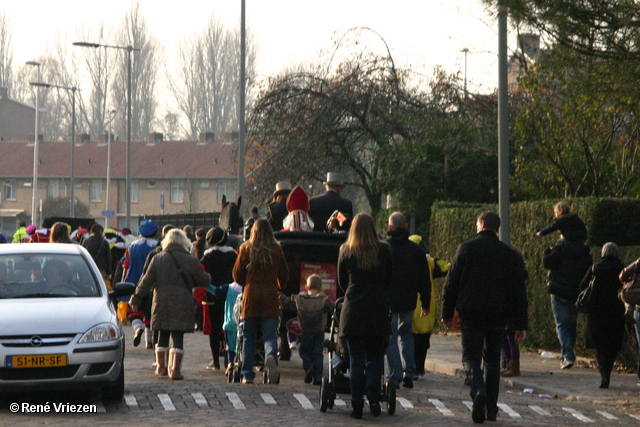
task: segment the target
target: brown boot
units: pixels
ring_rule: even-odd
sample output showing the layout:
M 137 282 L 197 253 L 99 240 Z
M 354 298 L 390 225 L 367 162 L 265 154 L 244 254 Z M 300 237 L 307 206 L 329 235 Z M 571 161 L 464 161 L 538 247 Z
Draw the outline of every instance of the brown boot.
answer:
M 521 376 L 520 369 L 520 362 L 518 361 L 512 361 L 508 362 L 508 370 L 501 374 L 502 377 L 512 377 Z
M 506 360 L 506 366 L 502 369 L 501 369 L 500 373 L 501 377 L 505 372 L 507 372 L 511 369 L 512 361 L 508 360 Z
M 155 375 L 160 376 L 168 376 L 168 362 L 167 360 L 169 352 L 169 348 L 163 347 L 157 347 L 155 352 L 156 356 L 156 366 Z
M 169 356 L 168 371 L 169 375 L 172 380 L 182 380 L 181 367 L 184 354 L 184 350 L 181 349 L 171 348 L 169 352 Z

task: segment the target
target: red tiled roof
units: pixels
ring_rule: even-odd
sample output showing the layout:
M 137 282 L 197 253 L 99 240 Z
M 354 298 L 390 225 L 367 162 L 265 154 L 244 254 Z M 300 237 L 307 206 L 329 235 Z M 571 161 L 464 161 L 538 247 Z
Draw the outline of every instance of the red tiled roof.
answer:
M 164 141 L 151 145 L 146 141 L 132 141 L 131 178 L 236 178 L 236 162 L 237 142 L 227 142 L 217 140 L 202 145 L 195 141 Z M 33 177 L 33 146 L 22 140 L 21 142 L 0 142 L 0 177 L 6 178 Z M 67 142 L 44 142 L 39 144 L 39 162 L 38 177 L 69 177 L 71 168 L 71 143 Z M 83 145 L 75 145 L 75 178 L 106 177 L 107 161 L 107 145 L 94 142 L 88 142 Z M 111 156 L 111 178 L 126 178 L 126 141 L 112 141 Z

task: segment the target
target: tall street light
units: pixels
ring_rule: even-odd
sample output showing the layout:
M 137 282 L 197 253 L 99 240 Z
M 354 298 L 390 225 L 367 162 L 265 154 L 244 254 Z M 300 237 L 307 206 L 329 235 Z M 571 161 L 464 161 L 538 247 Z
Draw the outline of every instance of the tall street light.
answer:
M 37 195 L 38 187 L 38 175 L 39 153 L 39 87 L 34 88 L 36 92 L 35 109 L 35 127 L 34 150 L 34 158 L 33 173 L 32 188 L 33 192 L 32 197 L 32 224 L 38 225 L 37 219 L 38 209 L 38 199 Z M 27 61 L 26 65 L 37 66 L 37 81 L 40 81 L 40 67 L 41 63 L 36 61 Z
M 109 211 L 110 191 L 110 174 L 111 152 L 111 125 L 116 113 L 116 110 L 110 110 L 109 112 L 110 118 L 108 124 L 107 149 L 108 150 L 107 157 L 107 163 L 106 186 L 106 203 L 105 210 Z M 107 226 L 109 221 L 108 216 L 106 220 Z
M 76 91 L 80 89 L 76 87 L 70 87 L 38 82 L 31 82 L 30 85 L 40 87 L 63 89 L 72 92 L 72 125 L 71 148 L 71 166 L 70 189 L 70 217 L 75 218 L 75 146 L 76 114 L 76 110 L 75 106 L 76 102 Z
M 244 172 L 245 166 L 245 127 L 246 81 L 246 21 L 245 14 L 246 16 L 245 0 L 241 0 L 241 23 L 240 58 L 240 73 L 239 78 L 240 82 L 238 106 L 239 138 L 238 163 L 238 198 L 244 197 L 245 176 Z
M 126 227 L 130 227 L 131 211 L 131 126 L 132 114 L 131 110 L 132 106 L 131 76 L 132 70 L 132 52 L 141 50 L 130 45 L 128 46 L 117 46 L 86 42 L 74 42 L 73 46 L 96 48 L 100 47 L 124 50 L 128 51 L 127 80 L 127 144 L 125 197 L 126 195 L 126 217 L 125 219 Z

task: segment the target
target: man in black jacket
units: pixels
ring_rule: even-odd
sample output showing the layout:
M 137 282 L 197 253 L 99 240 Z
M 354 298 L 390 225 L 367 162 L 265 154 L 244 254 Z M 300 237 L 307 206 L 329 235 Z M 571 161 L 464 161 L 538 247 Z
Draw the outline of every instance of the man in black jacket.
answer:
M 547 248 L 544 253 L 543 260 L 544 267 L 549 270 L 547 278 L 547 290 L 551 295 L 551 304 L 559 340 L 562 347 L 561 369 L 568 369 L 572 367 L 576 359 L 574 352 L 577 328 L 577 311 L 575 304 L 580 291 L 579 285 L 592 264 L 592 259 L 589 248 L 580 241 L 568 240 L 562 237 L 552 248 Z
M 418 245 L 409 240 L 409 233 L 405 216 L 400 212 L 395 212 L 390 215 L 388 222 L 389 231 L 387 242 L 391 245 L 393 262 L 392 269 L 392 280 L 388 292 L 391 310 L 391 324 L 392 336 L 387 351 L 387 357 L 390 369 L 388 376 L 398 383 L 403 380 L 404 386 L 409 388 L 413 387 L 413 376 L 416 370 L 413 335 L 412 330 L 413 317 L 419 292 L 423 308 L 421 315 L 425 316 L 429 314 L 431 291 L 431 286 L 426 254 Z
M 498 409 L 497 405 L 500 377 L 500 358 L 505 328 L 508 324 L 515 329 L 517 343 L 522 342 L 526 336 L 526 330 L 528 326 L 528 307 L 525 283 L 525 271 L 523 259 L 518 252 L 497 238 L 501 218 L 494 212 L 484 212 L 477 217 L 477 236 L 459 246 L 448 274 L 443 296 L 442 320 L 446 327 L 451 327 L 455 308 L 459 312 L 461 323 L 463 354 L 463 360 L 467 360 L 472 373 L 471 396 L 473 400 L 472 418 L 475 423 L 483 423 L 487 419 L 495 422 Z M 484 357 L 485 378 L 481 366 Z
M 344 180 L 343 175 L 339 173 L 329 172 L 327 175 L 327 179 L 324 183 L 327 191 L 322 195 L 313 197 L 309 202 L 309 214 L 314 224 L 314 231 L 327 231 L 326 227 L 329 219 L 336 210 L 340 212 L 337 219 L 339 223 L 337 230 L 348 232 L 353 218 L 353 211 L 352 202 L 340 195 L 341 191 L 344 186 Z

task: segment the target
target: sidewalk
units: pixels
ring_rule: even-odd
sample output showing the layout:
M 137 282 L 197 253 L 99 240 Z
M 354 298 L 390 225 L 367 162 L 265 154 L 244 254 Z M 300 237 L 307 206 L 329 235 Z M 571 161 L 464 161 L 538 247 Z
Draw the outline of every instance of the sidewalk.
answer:
M 521 377 L 502 378 L 501 393 L 509 392 L 520 393 L 527 389 L 532 389 L 534 394 L 551 396 L 558 399 L 588 401 L 613 405 L 637 404 L 640 400 L 640 389 L 637 374 L 631 374 L 612 372 L 610 389 L 599 389 L 600 377 L 594 361 L 586 358 L 578 358 L 577 363 L 569 370 L 560 370 L 560 355 L 556 353 L 554 359 L 542 358 L 540 354 L 532 352 L 521 352 Z M 461 340 L 459 334 L 453 335 L 436 334 L 431 336 L 431 346 L 429 350 L 425 368 L 429 372 L 435 372 L 458 377 L 464 378 L 464 372 L 461 361 Z

